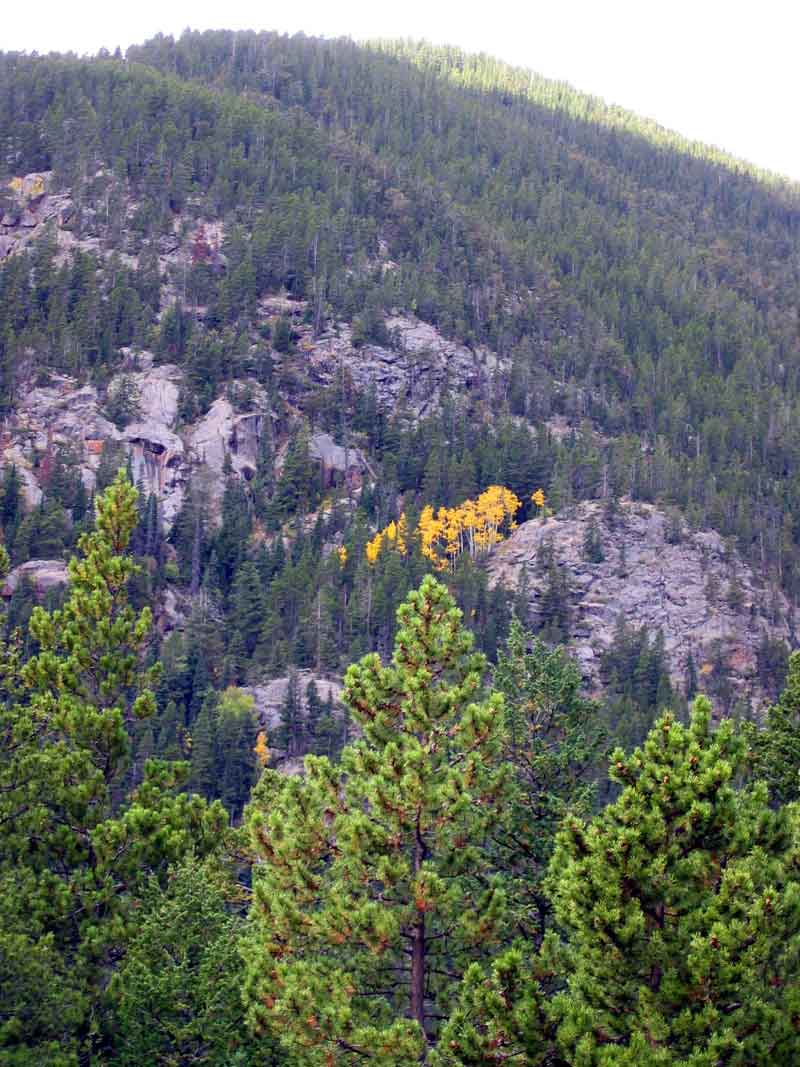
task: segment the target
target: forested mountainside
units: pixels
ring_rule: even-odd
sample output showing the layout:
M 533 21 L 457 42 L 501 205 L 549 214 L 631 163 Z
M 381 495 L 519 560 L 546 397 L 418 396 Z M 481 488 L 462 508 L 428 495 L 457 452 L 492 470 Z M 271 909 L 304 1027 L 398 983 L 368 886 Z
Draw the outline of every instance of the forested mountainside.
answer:
M 406 41 L 366 45 L 271 33 L 189 32 L 92 59 L 0 53 L 0 639 L 0 1062 L 15 1067 L 135 1067 L 202 1063 L 218 1067 L 484 1067 L 506 1063 L 524 1067 L 788 1067 L 798 1061 L 800 656 L 795 656 L 799 568 L 800 188 L 563 86 L 483 57 Z
M 512 523 L 556 513 L 551 533 L 503 583 L 475 551 L 448 555 L 447 578 L 491 659 L 514 608 L 552 639 L 572 640 L 594 688 L 610 682 L 606 660 L 625 628 L 649 627 L 645 642 L 660 650 L 657 671 L 682 699 L 701 685 L 727 710 L 745 711 L 780 688 L 787 646 L 793 645 L 798 555 L 796 523 L 798 190 L 572 91 L 488 59 L 410 43 L 371 46 L 271 34 L 187 33 L 177 41 L 159 37 L 121 57 L 1 56 L 4 209 L 0 221 L 0 391 L 5 422 L 3 524 L 12 564 L 7 629 L 26 618 L 36 593 L 61 584 L 58 565 L 91 517 L 90 499 L 124 461 L 140 491 L 140 520 L 133 547 L 147 562 L 136 596 L 154 606 L 167 672 L 158 700 L 168 727 L 146 744 L 177 752 L 208 691 L 308 670 L 334 676 L 363 651 L 392 647 L 395 605 L 431 563 L 420 551 L 364 553 L 370 538 L 404 513 L 414 530 L 425 507 L 454 509 L 496 484 L 511 489 L 520 502 Z M 671 577 L 694 623 L 650 613 L 645 556 L 622 618 L 610 607 L 587 628 L 562 547 L 569 541 L 569 507 L 601 500 L 609 521 L 578 535 L 588 557 L 626 551 L 628 523 L 612 521 L 619 501 L 656 506 L 669 542 L 686 541 L 686 565 Z M 712 530 L 720 569 L 707 578 L 710 547 L 692 533 Z M 620 653 L 621 688 L 633 688 L 631 657 Z M 703 577 L 686 593 L 687 569 Z M 665 624 L 681 633 L 663 644 Z

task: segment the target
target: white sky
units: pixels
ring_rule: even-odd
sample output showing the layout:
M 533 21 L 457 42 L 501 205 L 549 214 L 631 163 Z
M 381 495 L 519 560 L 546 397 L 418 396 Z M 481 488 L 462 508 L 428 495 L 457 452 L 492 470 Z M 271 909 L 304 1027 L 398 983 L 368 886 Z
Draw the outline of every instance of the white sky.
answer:
M 759 165 L 800 180 L 800 138 L 798 134 L 800 27 L 800 0 L 582 0 L 493 0 L 470 6 L 467 0 L 290 0 L 257 3 L 252 0 L 33 0 L 8 0 L 0 24 L 0 48 L 5 50 L 94 52 L 101 47 L 127 47 L 159 32 L 176 35 L 184 28 L 252 28 L 330 36 L 346 35 L 359 39 L 380 36 L 424 38 L 490 54 L 572 84 L 649 117 L 692 138 L 714 144 Z

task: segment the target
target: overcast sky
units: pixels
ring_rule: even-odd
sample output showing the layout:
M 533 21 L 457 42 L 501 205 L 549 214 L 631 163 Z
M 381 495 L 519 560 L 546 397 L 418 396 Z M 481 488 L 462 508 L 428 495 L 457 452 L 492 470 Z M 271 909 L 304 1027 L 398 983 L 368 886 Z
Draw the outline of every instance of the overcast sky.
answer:
M 101 47 L 126 47 L 159 32 L 177 35 L 185 28 L 253 28 L 362 39 L 379 36 L 424 38 L 489 53 L 573 85 L 652 118 L 692 138 L 711 143 L 759 165 L 800 180 L 800 142 L 797 113 L 800 36 L 800 2 L 796 0 L 586 0 L 501 0 L 471 5 L 450 0 L 284 0 L 283 4 L 248 0 L 128 0 L 42 0 L 29 4 L 16 0 L 5 5 L 0 27 L 0 49 L 93 53 Z

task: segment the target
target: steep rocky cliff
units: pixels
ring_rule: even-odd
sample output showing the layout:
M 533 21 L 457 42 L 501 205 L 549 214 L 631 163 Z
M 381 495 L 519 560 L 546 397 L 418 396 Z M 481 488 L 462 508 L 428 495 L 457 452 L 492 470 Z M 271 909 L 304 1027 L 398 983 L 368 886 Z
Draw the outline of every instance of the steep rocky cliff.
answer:
M 613 511 L 603 502 L 584 502 L 547 519 L 524 522 L 506 541 L 495 548 L 488 565 L 494 580 L 526 588 L 531 618 L 541 622 L 554 567 L 566 580 L 571 644 L 588 680 L 598 685 L 602 653 L 610 647 L 620 623 L 662 632 L 673 683 L 685 692 L 690 656 L 694 663 L 701 686 L 715 670 L 723 669 L 738 696 L 765 697 L 758 673 L 758 655 L 765 638 L 793 643 L 794 627 L 791 606 L 779 590 L 761 585 L 751 570 L 714 530 L 685 530 L 680 518 L 651 505 L 622 499 Z
M 510 361 L 485 346 L 460 344 L 408 311 L 395 308 L 385 318 L 381 344 L 358 334 L 354 321 L 316 322 L 311 302 L 276 291 L 258 298 L 254 323 L 236 342 L 257 351 L 280 321 L 289 330 L 289 343 L 269 350 L 281 411 L 276 412 L 265 387 L 238 367 L 232 352 L 233 376 L 198 418 L 181 419 L 181 395 L 188 369 L 140 348 L 121 348 L 113 379 L 89 385 L 69 376 L 37 369 L 35 356 L 20 366 L 16 402 L 2 427 L 0 466 L 17 466 L 26 507 L 36 507 L 46 490 L 49 460 L 61 446 L 74 450 L 86 489 L 93 490 L 98 467 L 109 452 L 129 461 L 135 482 L 158 498 L 164 531 L 170 529 L 194 480 L 202 484 L 212 524 L 217 520 L 227 472 L 247 482 L 254 479 L 265 440 L 279 475 L 291 433 L 313 408 L 313 397 L 346 385 L 358 395 L 372 394 L 378 409 L 411 423 L 437 413 L 446 397 L 458 396 L 463 411 L 478 418 L 502 409 L 511 374 Z M 764 698 L 758 655 L 765 641 L 794 643 L 792 608 L 781 592 L 762 586 L 735 551 L 713 530 L 682 530 L 680 518 L 650 505 L 623 500 L 614 514 L 601 502 L 586 502 L 546 520 L 525 523 L 491 555 L 488 566 L 493 579 L 513 586 L 526 582 L 532 621 L 543 621 L 551 568 L 544 562 L 552 549 L 552 563 L 565 578 L 570 640 L 590 683 L 599 687 L 601 654 L 611 646 L 620 621 L 662 633 L 674 683 L 683 690 L 690 662 L 702 681 L 722 671 L 740 696 Z M 0 259 L 27 249 L 35 238 L 51 235 L 65 264 L 77 250 L 108 258 L 108 219 L 102 216 L 102 198 L 94 197 L 90 209 L 67 189 L 54 190 L 50 172 L 22 175 L 11 184 L 12 201 L 0 220 Z M 183 212 L 155 242 L 162 319 L 199 254 L 214 271 L 225 273 L 224 230 L 221 222 Z M 340 481 L 355 489 L 380 477 L 355 439 L 337 440 L 328 432 L 315 432 L 308 447 L 325 489 Z M 143 246 L 127 223 L 139 206 L 111 175 L 100 170 L 92 179 L 107 188 L 106 204 L 116 197 L 122 221 L 122 260 L 133 269 L 142 265 Z M 51 561 L 32 561 L 11 576 L 4 591 L 8 597 L 28 570 L 37 590 L 64 580 Z M 551 435 L 559 441 L 573 434 L 579 420 L 557 413 L 545 421 Z M 136 399 L 129 419 L 112 415 L 110 400 L 123 385 Z M 163 598 L 168 628 L 180 620 L 180 606 L 172 611 L 175 593 L 168 588 Z M 387 274 L 397 267 L 381 253 L 373 268 Z M 187 305 L 187 312 L 201 323 L 208 309 Z M 578 415 L 588 406 L 582 395 Z
M 446 395 L 461 395 L 472 409 L 489 409 L 508 371 L 508 363 L 483 345 L 473 349 L 444 337 L 435 327 L 397 309 L 385 322 L 388 343 L 378 344 L 355 338 L 352 323 L 335 320 L 316 330 L 309 322 L 309 303 L 277 293 L 261 298 L 249 342 L 255 345 L 279 318 L 290 324 L 292 343 L 270 355 L 288 413 L 282 424 L 270 406 L 264 388 L 245 373 L 237 374 L 201 417 L 187 424 L 178 418 L 184 370 L 140 348 L 121 349 L 122 369 L 105 387 L 82 383 L 67 375 L 41 371 L 34 350 L 16 369 L 16 404 L 2 426 L 2 466 L 17 465 L 27 506 L 36 506 L 42 498 L 42 459 L 64 444 L 76 449 L 84 483 L 91 492 L 102 456 L 113 446 L 129 457 L 135 482 L 159 497 L 163 522 L 169 530 L 194 474 L 200 474 L 213 511 L 222 497 L 224 468 L 247 481 L 255 474 L 261 439 L 268 436 L 279 470 L 287 437 L 314 393 L 345 380 L 359 394 L 373 393 L 379 409 L 415 420 L 436 412 Z M 142 265 L 143 246 L 130 221 L 140 205 L 112 175 L 101 170 L 91 180 L 105 189 L 105 197 L 75 198 L 69 189 L 53 190 L 53 173 L 35 171 L 11 182 L 9 206 L 0 219 L 0 260 L 26 250 L 36 239 L 54 239 L 59 263 L 69 263 L 77 250 L 104 259 L 111 255 L 108 239 L 109 221 L 101 206 L 114 200 L 124 252 L 114 251 L 132 269 Z M 155 242 L 162 316 L 179 295 L 179 281 L 197 260 L 200 246 L 203 260 L 217 271 L 225 271 L 224 231 L 220 221 L 176 213 L 170 230 Z M 359 485 L 369 465 L 356 445 L 345 449 L 327 433 L 314 434 L 309 444 L 326 486 L 339 477 Z M 109 399 L 124 381 L 136 400 L 134 416 L 127 423 L 110 417 Z M 187 304 L 187 311 L 200 322 L 208 309 Z

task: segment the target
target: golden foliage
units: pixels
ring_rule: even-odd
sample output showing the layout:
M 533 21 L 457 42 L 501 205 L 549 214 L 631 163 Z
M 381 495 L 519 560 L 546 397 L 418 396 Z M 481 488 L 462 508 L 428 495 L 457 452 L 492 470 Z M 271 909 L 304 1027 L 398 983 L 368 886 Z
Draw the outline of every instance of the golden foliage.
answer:
M 466 551 L 472 559 L 485 553 L 515 527 L 514 517 L 522 503 L 511 490 L 502 486 L 492 485 L 474 500 L 468 499 L 455 508 L 440 507 L 436 513 L 431 505 L 427 505 L 420 514 L 417 529 L 422 554 L 439 570 L 454 566 L 457 558 Z M 405 557 L 407 553 L 408 529 L 406 516 L 403 512 L 397 521 L 392 521 L 367 544 L 365 550 L 368 563 L 373 566 L 380 555 L 384 542 Z
M 371 567 L 375 564 L 379 556 L 384 535 L 383 531 L 379 531 L 372 540 L 367 543 L 365 547 L 365 552 L 367 560 Z
M 28 195 L 29 199 L 35 199 L 43 195 L 45 188 L 44 179 L 41 174 L 37 174 L 33 178 L 30 184 Z
M 31 176 L 26 185 L 26 180 L 18 176 L 12 177 L 8 183 L 8 187 L 16 197 L 23 195 L 28 201 L 37 199 L 43 195 L 45 191 L 45 183 L 43 175 L 36 174 Z
M 543 508 L 545 504 L 545 496 L 543 490 L 539 487 L 531 496 L 531 500 L 538 508 Z
M 260 730 L 257 736 L 256 743 L 254 749 L 255 755 L 263 768 L 268 764 L 270 757 L 270 753 L 267 744 L 267 736 L 265 730 Z

